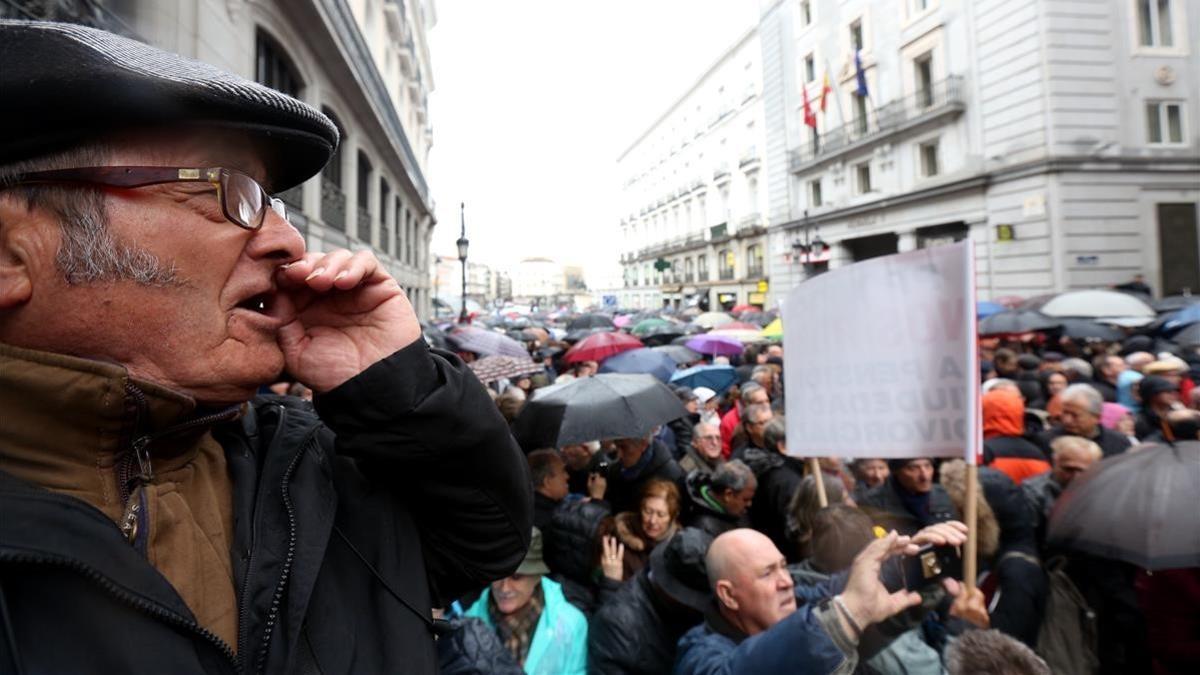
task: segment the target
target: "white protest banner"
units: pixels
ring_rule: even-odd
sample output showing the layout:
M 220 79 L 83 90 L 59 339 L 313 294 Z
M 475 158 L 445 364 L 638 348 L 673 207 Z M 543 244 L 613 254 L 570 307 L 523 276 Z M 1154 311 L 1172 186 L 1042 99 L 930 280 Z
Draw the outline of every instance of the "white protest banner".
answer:
M 783 305 L 788 452 L 794 455 L 893 458 L 920 457 L 961 457 L 974 464 L 978 445 L 978 380 L 973 251 L 969 241 L 872 259 L 827 272 L 802 283 L 791 291 Z

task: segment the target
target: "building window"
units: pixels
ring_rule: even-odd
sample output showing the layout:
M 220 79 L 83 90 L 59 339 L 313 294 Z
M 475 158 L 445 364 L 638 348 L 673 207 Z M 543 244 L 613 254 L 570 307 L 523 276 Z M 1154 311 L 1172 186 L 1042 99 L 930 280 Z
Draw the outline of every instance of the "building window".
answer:
M 850 42 L 852 50 L 856 52 L 864 49 L 863 31 L 862 20 L 858 19 L 850 24 L 849 29 Z
M 690 283 L 695 281 L 695 272 L 693 259 L 689 257 L 684 260 L 684 282 Z
M 809 53 L 804 59 L 804 64 L 805 82 L 810 83 L 816 81 L 815 58 L 814 54 Z
M 922 108 L 927 108 L 932 106 L 934 102 L 933 92 L 932 53 L 926 53 L 914 59 L 914 81 L 918 105 Z
M 805 27 L 811 24 L 813 20 L 812 4 L 811 0 L 801 0 L 799 9 L 800 23 L 801 27 Z
M 389 253 L 398 259 L 402 259 L 404 244 L 402 238 L 402 224 L 404 210 L 402 202 L 398 194 L 394 197 L 393 212 L 393 218 L 391 230 L 391 245 Z
M 730 249 L 723 249 L 717 254 L 718 268 L 718 276 L 720 280 L 732 280 L 734 277 L 735 255 Z
M 823 201 L 821 181 L 817 179 L 809 181 L 809 197 L 811 207 L 818 207 L 823 205 Z
M 854 105 L 854 119 L 856 134 L 863 135 L 868 132 L 869 122 L 866 96 L 853 95 Z
M 371 162 L 363 152 L 359 151 L 358 158 L 357 194 L 356 235 L 362 241 L 370 243 L 369 190 L 372 168 Z
M 344 231 L 346 225 L 345 198 L 343 183 L 341 144 L 339 146 L 321 172 L 321 218 L 328 225 L 340 230 Z M 323 108 L 322 112 L 331 120 L 338 129 L 340 138 L 345 138 L 345 132 L 336 115 L 329 108 Z
M 1139 45 L 1149 47 L 1170 47 L 1174 45 L 1172 25 L 1172 0 L 1136 0 L 1139 37 Z
M 708 276 L 707 255 L 699 255 L 697 258 L 697 281 L 708 281 Z
M 255 79 L 259 83 L 295 98 L 299 98 L 304 85 L 293 62 L 276 40 L 260 29 L 256 34 L 256 66 Z
M 933 0 L 909 0 L 910 14 L 914 16 L 923 12 L 931 6 Z
M 924 177 L 931 177 L 939 174 L 938 153 L 938 142 L 936 140 L 920 144 L 918 148 L 920 167 L 920 174 Z
M 1150 102 L 1146 107 L 1148 142 L 1152 144 L 1180 144 L 1184 143 L 1183 114 L 1182 104 L 1175 102 Z
M 746 257 L 746 265 L 747 269 L 746 273 L 748 278 L 758 278 L 763 276 L 764 260 L 763 247 L 758 243 L 747 248 Z
M 385 249 L 389 249 L 388 234 L 391 229 L 387 218 L 388 206 L 391 200 L 390 187 L 386 179 L 381 177 L 380 182 L 379 209 L 378 220 L 380 224 L 380 245 Z
M 872 191 L 870 166 L 869 162 L 865 162 L 856 166 L 855 174 L 856 180 L 856 190 L 858 194 L 864 194 Z

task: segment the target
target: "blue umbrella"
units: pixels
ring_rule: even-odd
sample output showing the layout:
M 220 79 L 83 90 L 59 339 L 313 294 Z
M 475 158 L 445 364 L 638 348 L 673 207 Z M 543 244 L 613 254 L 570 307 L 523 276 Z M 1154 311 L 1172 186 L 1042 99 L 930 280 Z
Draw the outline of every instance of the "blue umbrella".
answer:
M 1200 303 L 1189 305 L 1189 306 L 1172 314 L 1163 325 L 1163 332 L 1169 334 L 1181 329 L 1189 324 L 1200 322 Z
M 646 348 L 641 348 L 620 353 L 605 360 L 602 365 L 599 372 L 604 373 L 649 374 L 666 383 L 676 371 L 676 363 L 669 355 Z
M 982 319 L 1001 312 L 1006 311 L 1006 307 L 997 303 L 988 301 L 977 302 L 977 318 Z
M 670 379 L 671 384 L 690 387 L 694 389 L 698 387 L 706 387 L 711 389 L 719 395 L 735 383 L 738 378 L 735 368 L 728 365 L 702 365 L 675 372 Z

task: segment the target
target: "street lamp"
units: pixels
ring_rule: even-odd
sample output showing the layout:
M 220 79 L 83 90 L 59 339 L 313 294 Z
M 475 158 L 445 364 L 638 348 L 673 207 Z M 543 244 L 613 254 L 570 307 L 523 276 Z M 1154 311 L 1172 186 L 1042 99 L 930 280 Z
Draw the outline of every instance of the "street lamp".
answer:
M 808 220 L 808 212 L 806 209 L 803 214 L 803 221 L 801 226 L 803 238 L 792 242 L 793 258 L 801 260 L 806 270 L 806 277 L 813 275 L 816 263 L 812 258 L 823 255 L 831 247 L 820 238 L 819 231 L 814 237 L 810 238 L 810 232 L 813 226 Z
M 461 274 L 461 310 L 459 318 L 459 323 L 467 323 L 467 308 L 466 304 L 467 298 L 466 289 L 467 267 L 466 268 L 468 253 L 469 241 L 466 237 L 465 232 L 465 203 L 460 203 L 461 232 L 459 237 L 456 242 L 458 254 L 462 269 Z

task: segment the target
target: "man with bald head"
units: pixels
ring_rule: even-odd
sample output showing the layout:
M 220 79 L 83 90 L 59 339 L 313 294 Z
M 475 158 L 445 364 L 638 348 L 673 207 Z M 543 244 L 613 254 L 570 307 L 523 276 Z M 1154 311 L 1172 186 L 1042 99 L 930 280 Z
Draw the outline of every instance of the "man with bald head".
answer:
M 895 555 L 915 553 L 918 547 L 912 539 L 892 533 L 871 543 L 855 558 L 842 592 L 817 602 L 798 606 L 794 584 L 783 555 L 769 538 L 753 529 L 735 529 L 716 537 L 706 556 L 706 567 L 714 598 L 703 624 L 692 629 L 681 639 L 674 671 L 677 675 L 732 673 L 852 673 L 857 664 L 857 645 L 864 629 L 921 602 L 919 594 L 905 590 L 889 593 L 879 578 L 882 562 Z M 958 545 L 965 541 L 965 528 L 942 526 L 935 532 L 923 533 L 930 543 Z M 955 584 L 947 584 L 950 591 L 957 592 Z

